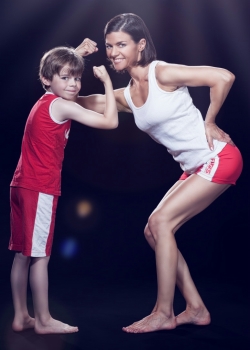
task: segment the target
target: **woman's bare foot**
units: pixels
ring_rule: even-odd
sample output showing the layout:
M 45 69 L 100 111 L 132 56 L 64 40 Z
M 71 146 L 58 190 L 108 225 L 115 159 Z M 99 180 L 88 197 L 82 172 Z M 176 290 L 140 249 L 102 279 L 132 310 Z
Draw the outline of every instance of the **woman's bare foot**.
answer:
M 187 309 L 176 317 L 176 320 L 177 326 L 184 324 L 204 325 L 206 325 L 210 324 L 211 320 L 210 314 L 206 308 L 204 307 L 194 309 L 187 307 Z
M 21 318 L 15 317 L 12 324 L 12 329 L 16 332 L 20 332 L 25 330 L 34 328 L 35 323 L 35 319 L 28 315 L 26 316 Z
M 155 312 L 156 312 L 157 308 L 157 301 L 152 311 L 151 310 L 151 314 Z
M 74 327 L 67 324 L 61 322 L 52 318 L 51 317 L 48 321 L 44 322 L 43 323 L 36 320 L 34 329 L 37 334 L 58 334 L 73 333 L 78 332 L 78 327 Z
M 176 326 L 176 321 L 174 316 L 170 318 L 167 317 L 163 314 L 159 312 L 154 312 L 149 315 L 141 320 L 136 322 L 129 326 L 125 327 L 122 328 L 122 330 L 128 333 L 141 333 L 152 332 L 160 330 L 170 330 L 175 328 Z

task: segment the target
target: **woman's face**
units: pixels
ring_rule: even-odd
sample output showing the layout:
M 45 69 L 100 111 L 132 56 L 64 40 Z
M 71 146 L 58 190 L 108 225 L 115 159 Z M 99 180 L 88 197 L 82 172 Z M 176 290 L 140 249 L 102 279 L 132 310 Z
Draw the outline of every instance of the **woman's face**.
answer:
M 141 54 L 141 41 L 136 44 L 133 40 L 130 35 L 124 32 L 120 31 L 121 32 L 112 32 L 106 35 L 106 52 L 107 56 L 110 60 L 112 62 L 113 66 L 116 71 L 120 71 L 126 69 L 131 68 L 136 65 L 136 62 L 140 60 Z

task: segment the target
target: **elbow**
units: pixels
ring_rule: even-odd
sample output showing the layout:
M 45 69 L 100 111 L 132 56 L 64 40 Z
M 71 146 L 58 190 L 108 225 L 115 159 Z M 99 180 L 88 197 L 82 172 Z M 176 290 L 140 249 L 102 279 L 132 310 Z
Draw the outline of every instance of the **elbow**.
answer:
M 105 128 L 110 129 L 114 129 L 118 127 L 119 122 L 118 118 L 118 114 L 116 113 L 113 115 L 108 117 L 107 115 L 105 118 Z
M 235 79 L 235 75 L 229 71 L 227 70 L 225 70 L 223 76 L 224 81 L 229 85 L 232 86 L 233 82 L 234 84 Z
M 118 119 L 114 121 L 110 121 L 103 126 L 103 128 L 108 129 L 113 129 L 117 128 L 119 123 L 118 124 Z
M 116 121 L 111 123 L 110 128 L 111 129 L 116 129 L 117 128 L 119 124 L 118 120 Z

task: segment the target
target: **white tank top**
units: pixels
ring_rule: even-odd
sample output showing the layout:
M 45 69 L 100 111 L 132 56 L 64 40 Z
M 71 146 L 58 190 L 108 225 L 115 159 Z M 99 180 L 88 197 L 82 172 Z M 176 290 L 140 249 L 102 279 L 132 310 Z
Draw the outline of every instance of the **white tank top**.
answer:
M 163 144 L 176 161 L 180 163 L 181 168 L 188 173 L 192 173 L 200 166 L 219 153 L 227 143 L 213 140 L 214 150 L 210 150 L 206 139 L 205 132 L 204 121 L 199 110 L 194 105 L 191 97 L 186 86 L 181 87 L 171 93 L 163 90 L 158 86 L 155 75 L 155 67 L 159 61 L 154 61 L 149 65 L 148 82 L 149 90 L 146 102 L 140 107 L 136 107 L 131 99 L 130 90 L 130 84 L 125 88 L 124 93 L 125 98 L 134 115 L 136 125 L 158 143 Z

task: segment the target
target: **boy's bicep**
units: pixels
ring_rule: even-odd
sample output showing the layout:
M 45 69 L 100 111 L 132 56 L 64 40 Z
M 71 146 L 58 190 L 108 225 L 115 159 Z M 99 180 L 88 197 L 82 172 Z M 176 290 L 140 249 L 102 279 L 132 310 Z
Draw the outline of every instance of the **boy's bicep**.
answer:
M 79 105 L 77 102 L 63 100 L 56 104 L 55 105 L 54 111 L 57 119 L 58 120 L 62 121 L 70 119 L 89 126 L 94 127 L 98 127 L 99 125 L 102 114 L 96 112 L 85 108 Z

